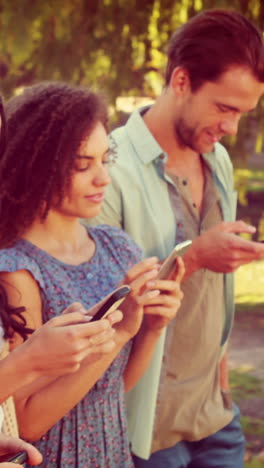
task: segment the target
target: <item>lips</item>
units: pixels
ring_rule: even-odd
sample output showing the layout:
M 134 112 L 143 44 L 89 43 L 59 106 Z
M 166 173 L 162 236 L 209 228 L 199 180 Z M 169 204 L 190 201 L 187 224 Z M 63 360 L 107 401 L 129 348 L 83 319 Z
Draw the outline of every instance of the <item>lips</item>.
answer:
M 209 138 L 211 143 L 215 143 L 220 141 L 223 136 L 223 134 L 219 135 L 219 134 L 217 135 L 212 133 L 208 131 L 206 132 L 208 137 Z
M 91 195 L 84 196 L 86 197 L 84 198 L 94 203 L 101 203 L 104 199 L 104 192 L 100 193 L 98 193 Z

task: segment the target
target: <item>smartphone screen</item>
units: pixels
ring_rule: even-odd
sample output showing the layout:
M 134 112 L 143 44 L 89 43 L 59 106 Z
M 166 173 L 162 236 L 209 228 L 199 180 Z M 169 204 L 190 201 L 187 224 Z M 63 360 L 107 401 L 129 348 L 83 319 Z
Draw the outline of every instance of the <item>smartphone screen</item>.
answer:
M 159 279 L 166 279 L 175 268 L 176 267 L 175 262 L 176 257 L 179 256 L 183 256 L 191 244 L 192 242 L 191 240 L 187 240 L 179 244 L 177 244 L 162 264 L 157 277 Z
M 119 306 L 125 299 L 131 290 L 130 286 L 124 285 L 112 292 L 112 293 L 106 300 L 92 318 L 91 321 L 94 321 L 99 320 L 106 317 L 112 312 L 118 308 Z

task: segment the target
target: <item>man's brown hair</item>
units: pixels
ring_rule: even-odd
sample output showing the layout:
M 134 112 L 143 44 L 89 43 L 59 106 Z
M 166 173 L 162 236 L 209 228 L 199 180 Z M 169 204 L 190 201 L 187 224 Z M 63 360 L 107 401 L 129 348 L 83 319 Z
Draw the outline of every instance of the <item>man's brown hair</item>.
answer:
M 241 14 L 235 11 L 219 9 L 212 9 L 200 13 L 191 19 L 177 30 L 172 37 L 168 49 L 168 62 L 166 72 L 166 84 L 168 87 L 173 70 L 178 66 L 184 67 L 188 71 L 191 83 L 192 91 L 196 91 L 205 81 L 216 81 L 220 75 L 233 66 L 243 66 L 251 71 L 258 81 L 264 82 L 264 51 L 262 34 L 254 25 Z

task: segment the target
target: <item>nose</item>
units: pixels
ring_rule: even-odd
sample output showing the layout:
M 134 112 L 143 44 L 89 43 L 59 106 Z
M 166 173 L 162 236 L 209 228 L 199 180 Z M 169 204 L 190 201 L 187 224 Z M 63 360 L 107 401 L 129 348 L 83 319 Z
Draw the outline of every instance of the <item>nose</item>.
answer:
M 234 117 L 221 121 L 220 126 L 221 132 L 222 132 L 227 135 L 236 135 L 238 129 L 239 119 L 240 121 L 240 116 L 235 116 L 237 117 L 232 116 Z
M 109 176 L 109 171 L 107 165 L 101 164 L 100 165 L 97 170 L 94 179 L 94 184 L 99 187 L 100 186 L 104 186 L 108 185 L 111 181 L 110 174 Z

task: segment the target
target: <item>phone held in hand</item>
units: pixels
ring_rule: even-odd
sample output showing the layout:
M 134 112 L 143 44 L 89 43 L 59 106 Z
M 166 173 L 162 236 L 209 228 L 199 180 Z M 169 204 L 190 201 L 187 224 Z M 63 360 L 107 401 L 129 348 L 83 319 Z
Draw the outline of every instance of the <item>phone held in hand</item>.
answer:
M 105 318 L 112 312 L 118 308 L 119 306 L 125 299 L 131 290 L 131 288 L 127 285 L 123 285 L 112 292 L 111 294 L 91 319 L 90 322 Z
M 9 453 L 9 454 L 0 457 L 0 463 L 7 462 L 12 463 L 16 463 L 21 464 L 27 462 L 28 458 L 28 456 L 26 451 L 22 451 L 12 455 L 12 454 Z
M 158 273 L 157 279 L 166 279 L 175 268 L 176 267 L 175 262 L 176 257 L 179 256 L 183 256 L 191 244 L 192 242 L 191 240 L 188 240 L 176 245 L 168 256 L 164 261 Z

